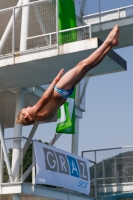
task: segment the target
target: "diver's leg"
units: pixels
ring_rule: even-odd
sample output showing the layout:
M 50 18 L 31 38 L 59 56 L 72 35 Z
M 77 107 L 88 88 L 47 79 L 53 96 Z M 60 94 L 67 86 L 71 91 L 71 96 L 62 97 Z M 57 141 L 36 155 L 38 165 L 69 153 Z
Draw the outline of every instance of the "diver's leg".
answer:
M 71 88 L 75 83 L 79 83 L 76 81 L 80 81 L 87 72 L 101 62 L 109 50 L 114 46 L 118 45 L 119 29 L 120 28 L 116 25 L 110 33 L 102 45 L 94 52 L 87 58 L 84 60 L 80 62 L 79 62 L 77 66 L 70 70 L 65 74 L 64 75 L 59 81 L 56 85 L 57 87 L 62 89 L 66 89 L 66 90 Z
M 93 68 L 99 64 L 101 63 L 101 62 L 107 54 L 111 48 L 112 47 L 108 47 L 101 56 L 102 57 L 98 57 L 100 58 L 92 65 Z M 73 85 L 74 86 L 78 84 L 76 83 L 79 83 L 84 77 L 86 75 L 86 71 L 84 71 L 81 75 L 80 77 L 79 75 L 79 77 Z

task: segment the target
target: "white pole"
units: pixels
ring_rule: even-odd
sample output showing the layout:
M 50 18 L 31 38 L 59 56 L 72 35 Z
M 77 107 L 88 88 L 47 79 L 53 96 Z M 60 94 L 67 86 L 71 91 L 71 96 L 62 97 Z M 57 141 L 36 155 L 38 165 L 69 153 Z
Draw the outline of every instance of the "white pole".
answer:
M 1 140 L 0 142 L 0 184 L 3 183 L 3 170 L 4 158 L 3 151 L 1 143 Z M 4 139 L 4 129 L 2 126 L 2 131 L 3 137 Z
M 79 117 L 75 116 L 75 134 L 72 135 L 72 151 L 71 149 L 72 154 L 78 155 L 78 145 L 79 131 Z
M 72 145 L 71 152 L 76 155 L 78 155 L 78 147 L 79 133 L 79 117 L 77 116 L 75 116 L 75 134 L 72 135 Z M 79 108 L 80 104 L 80 82 L 78 85 L 77 83 L 76 90 L 75 105 L 77 105 Z
M 27 49 L 27 43 L 28 31 L 29 19 L 30 5 L 26 6 L 24 6 L 22 12 L 22 17 L 21 28 L 21 32 L 20 47 L 20 51 L 26 51 Z M 23 0 L 23 5 L 25 4 L 29 4 L 30 2 L 30 0 Z
M 11 169 L 9 160 L 6 147 L 5 142 L 3 137 L 3 133 L 1 125 L 1 122 L 0 125 L 0 136 L 1 144 L 3 151 L 5 160 L 7 167 L 9 178 L 11 183 L 12 181 L 13 183 L 13 179 Z
M 2 37 L 0 41 L 0 53 L 1 53 L 3 48 L 5 44 L 12 29 L 13 21 L 13 15 L 10 19 L 9 23 L 8 24 Z M 20 10 L 21 10 L 21 8 L 17 8 L 15 11 L 15 19 L 16 19 L 18 15 Z M 23 0 L 19 0 L 17 6 L 18 6 L 22 5 Z
M 12 163 L 12 170 L 14 181 L 14 182 L 18 182 L 19 180 L 19 172 L 20 164 L 21 160 L 20 162 L 21 152 L 21 139 L 14 139 L 13 146 Z M 17 92 L 16 109 L 15 115 L 15 119 L 16 119 L 18 112 L 23 108 L 24 104 L 24 92 L 25 91 L 21 90 Z M 14 130 L 14 137 L 21 137 L 22 135 L 22 126 L 18 124 L 17 125 L 15 121 Z
M 34 144 L 32 142 L 32 184 L 35 185 L 35 155 L 34 148 Z

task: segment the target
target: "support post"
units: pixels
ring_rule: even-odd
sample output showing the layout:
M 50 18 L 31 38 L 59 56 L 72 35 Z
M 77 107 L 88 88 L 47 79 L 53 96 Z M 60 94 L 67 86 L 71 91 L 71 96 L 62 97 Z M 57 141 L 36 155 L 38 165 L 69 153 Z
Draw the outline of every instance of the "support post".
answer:
M 28 31 L 29 19 L 30 5 L 23 7 L 22 14 L 21 30 L 21 34 L 20 45 L 20 51 L 26 51 L 27 49 L 27 45 Z M 30 0 L 23 0 L 23 4 L 29 4 L 30 2 Z
M 103 162 L 103 184 L 105 184 L 105 170 L 104 159 Z
M 12 169 L 14 182 L 18 182 L 19 180 L 19 172 L 21 160 L 20 158 L 21 156 L 21 139 L 16 139 L 15 141 L 15 138 L 13 144 L 12 161 Z M 18 113 L 22 108 L 24 105 L 24 93 L 26 93 L 22 90 L 21 90 L 17 92 L 16 107 L 15 116 L 15 120 L 16 118 Z M 21 137 L 22 135 L 22 126 L 18 124 L 17 125 L 15 121 L 14 130 L 14 137 Z M 18 194 L 14 194 L 13 196 L 12 194 L 12 199 L 15 200 L 20 200 L 20 195 Z
M 5 142 L 3 137 L 3 133 L 1 125 L 1 122 L 0 124 L 0 136 L 1 144 L 3 151 L 5 159 L 6 165 L 7 165 L 7 169 L 10 181 L 11 182 L 13 182 L 13 179 L 11 169 L 9 160 L 6 148 Z
M 97 199 L 97 170 L 96 166 L 97 164 L 96 151 L 94 152 L 95 154 L 95 162 L 94 169 L 94 173 L 95 187 L 95 199 Z
M 85 93 L 89 80 L 90 77 L 87 77 L 85 81 L 85 82 L 82 92 L 80 96 L 80 103 L 81 103 L 83 98 L 85 94 Z
M 114 168 L 115 180 L 116 184 L 117 182 L 117 165 L 116 160 L 115 158 Z
M 85 4 L 85 0 L 82 0 L 81 3 L 80 10 L 80 14 L 79 18 L 82 20 L 83 20 L 84 10 Z
M 32 184 L 35 185 L 35 157 L 34 148 L 34 144 L 32 144 Z
M 78 155 L 78 147 L 79 133 L 79 117 L 77 116 L 75 116 L 75 134 L 72 135 L 72 145 L 71 152 L 74 154 Z M 80 103 L 80 82 L 78 85 L 77 83 L 76 90 L 75 105 L 79 107 Z
M 101 29 L 101 7 L 100 0 L 98 0 L 99 4 L 99 19 L 100 31 Z
M 20 165 L 21 149 L 21 139 L 14 139 L 13 145 L 12 162 L 12 170 L 14 181 L 14 182 L 18 182 L 19 180 L 19 171 Z M 23 108 L 24 104 L 24 92 L 25 91 L 21 90 L 17 92 L 16 107 L 15 115 L 15 119 L 16 119 L 18 112 Z M 14 137 L 21 137 L 22 135 L 22 126 L 20 124 L 16 124 L 16 123 L 15 121 L 14 130 Z
M 38 123 L 36 122 L 33 126 L 31 131 L 28 137 L 30 139 L 32 139 L 38 127 Z M 23 149 L 23 157 L 24 157 L 26 153 L 31 141 L 29 140 L 27 140 Z

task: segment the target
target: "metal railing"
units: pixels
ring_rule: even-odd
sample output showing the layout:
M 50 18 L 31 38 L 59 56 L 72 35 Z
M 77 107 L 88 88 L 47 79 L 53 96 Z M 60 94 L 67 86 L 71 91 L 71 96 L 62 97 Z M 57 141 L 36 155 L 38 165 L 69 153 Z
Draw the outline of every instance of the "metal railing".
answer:
M 127 146 L 123 147 L 114 148 L 104 149 L 100 149 L 88 151 L 82 151 L 82 157 L 86 158 L 91 161 L 90 164 L 90 176 L 91 190 L 91 194 L 95 189 L 95 197 L 97 197 L 97 187 L 101 185 L 112 184 L 129 183 L 133 184 L 133 146 Z M 93 161 L 96 164 L 92 164 Z
M 15 57 L 19 54 L 40 49 L 55 48 L 59 49 L 59 44 L 62 44 L 74 41 L 86 39 L 91 38 L 91 25 L 86 25 L 65 30 L 59 31 L 58 28 L 58 1 L 54 0 L 52 1 L 44 0 L 40 0 L 42 1 L 37 1 L 29 3 L 30 4 L 21 5 L 1 10 L 0 11 L 0 57 L 7 56 L 11 56 Z M 26 19 L 25 14 L 27 17 Z
M 15 138 L 8 138 L 4 139 L 5 146 L 6 150 L 4 153 L 4 154 L 0 159 L 1 166 L 0 167 L 0 176 L 1 180 L 0 183 L 7 183 L 12 182 L 10 183 L 19 182 L 28 182 L 34 184 L 35 184 L 35 159 L 33 145 L 33 140 L 29 139 L 25 137 L 17 137 Z M 19 156 L 17 159 L 18 154 L 16 154 L 16 145 L 20 147 L 17 150 L 18 151 L 19 149 Z M 1 151 L 2 153 L 2 148 Z
M 83 21 L 89 24 L 101 23 L 107 21 L 111 20 L 118 19 L 126 17 L 133 16 L 133 4 L 128 6 L 127 6 L 113 9 L 105 11 L 100 11 L 100 10 L 97 12 L 92 14 L 86 15 L 83 16 Z
M 112 148 L 106 149 L 102 149 L 87 151 L 82 151 L 82 156 L 90 160 L 91 160 L 90 167 L 90 173 L 91 185 L 97 187 L 97 185 L 101 185 L 108 184 L 117 183 L 115 184 L 122 183 L 133 182 L 133 146 L 126 146 L 124 147 Z M 94 162 L 96 166 L 92 165 L 92 161 Z
M 118 1 L 114 0 L 107 0 L 109 1 L 103 0 L 85 0 L 84 7 L 80 8 L 84 10 L 82 10 L 83 15 L 90 15 L 96 13 L 100 13 L 105 11 L 109 12 L 120 8 L 129 8 L 127 7 L 133 5 L 133 0 L 122 0 Z M 77 4 L 76 7 L 76 11 L 78 7 L 78 6 Z
M 32 2 L 28 4 L 22 5 L 17 6 L 1 10 L 0 11 L 0 18 L 2 23 L 0 23 L 0 53 L 1 55 L 10 54 L 14 54 L 17 52 L 24 51 L 38 47 L 41 47 L 48 46 L 47 41 L 47 37 L 44 38 L 40 43 L 36 43 L 36 41 L 34 41 L 34 45 L 28 44 L 27 42 L 27 38 L 32 36 L 35 35 L 39 35 L 42 33 L 48 34 L 49 33 L 57 30 L 58 22 L 56 18 L 57 14 L 57 4 L 55 0 L 51 1 L 46 0 L 42 0 L 40 1 Z M 47 11 L 53 11 L 49 14 L 46 14 L 50 12 Z M 54 4 L 52 3 L 55 2 Z

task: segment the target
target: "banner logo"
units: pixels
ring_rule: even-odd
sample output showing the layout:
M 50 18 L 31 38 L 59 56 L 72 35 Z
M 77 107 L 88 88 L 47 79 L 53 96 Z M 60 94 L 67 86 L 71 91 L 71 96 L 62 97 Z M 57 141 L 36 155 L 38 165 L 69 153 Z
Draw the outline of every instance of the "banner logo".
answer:
M 54 151 L 51 150 L 46 148 L 43 148 L 45 157 L 46 170 L 49 170 L 54 171 L 59 173 L 68 174 L 68 175 L 83 179 L 84 180 L 88 181 L 87 167 L 85 162 L 70 156 Z
M 36 184 L 42 184 L 51 185 L 55 186 L 62 187 L 80 192 L 87 194 L 89 194 L 90 190 L 90 181 L 89 166 L 89 162 L 87 159 L 71 154 L 70 153 L 56 148 L 45 144 L 34 141 L 34 146 L 36 161 Z

